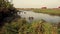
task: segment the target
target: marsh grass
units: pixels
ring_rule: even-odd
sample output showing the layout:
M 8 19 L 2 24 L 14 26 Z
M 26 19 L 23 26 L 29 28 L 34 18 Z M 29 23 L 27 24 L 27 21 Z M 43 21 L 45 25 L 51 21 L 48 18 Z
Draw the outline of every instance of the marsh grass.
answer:
M 32 23 L 25 22 L 27 21 L 24 19 L 18 19 L 17 22 L 12 21 L 11 23 L 6 23 L 3 29 L 5 29 L 3 31 L 5 32 L 2 34 L 57 34 L 58 32 L 57 31 L 57 27 L 52 27 L 54 26 L 50 23 L 44 22 L 41 20 L 37 21 L 33 21 Z M 23 23 L 23 21 L 24 21 L 24 22 Z
M 33 12 L 44 13 L 52 15 L 56 15 L 60 16 L 60 9 L 37 9 L 32 11 L 35 11 Z

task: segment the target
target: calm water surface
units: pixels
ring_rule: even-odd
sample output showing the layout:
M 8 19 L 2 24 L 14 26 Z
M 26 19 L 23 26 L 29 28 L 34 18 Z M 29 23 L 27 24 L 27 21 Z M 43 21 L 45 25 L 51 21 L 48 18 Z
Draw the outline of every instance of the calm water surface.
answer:
M 16 13 L 23 18 L 26 18 L 27 21 L 31 21 L 27 18 L 32 17 L 34 17 L 33 21 L 34 20 L 41 20 L 42 19 L 46 21 L 47 22 L 55 23 L 59 23 L 60 21 L 60 16 L 54 16 L 47 14 L 40 13 L 36 13 L 32 11 L 21 11 L 23 12 L 18 13 L 20 12 Z

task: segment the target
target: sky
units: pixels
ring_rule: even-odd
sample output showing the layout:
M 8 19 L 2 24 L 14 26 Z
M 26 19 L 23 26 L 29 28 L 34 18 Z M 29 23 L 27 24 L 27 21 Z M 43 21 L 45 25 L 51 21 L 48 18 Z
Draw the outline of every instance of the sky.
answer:
M 13 2 L 12 2 L 14 5 L 14 7 L 19 8 L 39 8 L 43 7 L 52 8 L 58 8 L 56 7 L 60 6 L 60 0 L 13 0 Z

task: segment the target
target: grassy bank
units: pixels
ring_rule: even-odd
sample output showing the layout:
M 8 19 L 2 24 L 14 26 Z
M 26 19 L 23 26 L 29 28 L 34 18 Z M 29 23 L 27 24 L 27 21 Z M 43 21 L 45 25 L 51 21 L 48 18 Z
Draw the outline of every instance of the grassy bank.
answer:
M 35 11 L 33 12 L 44 13 L 52 15 L 56 15 L 60 16 L 60 9 L 37 9 L 32 11 Z
M 3 31 L 2 32 L 3 32 L 3 34 L 57 34 L 58 33 L 57 30 L 58 30 L 57 27 L 54 27 L 51 23 L 44 22 L 41 19 L 40 21 L 33 21 L 34 22 L 28 23 L 28 22 L 26 22 L 24 19 L 18 19 L 17 21 L 13 21 L 11 23 L 7 23 L 5 24 L 4 28 L 2 29 Z M 3 29 L 4 29 L 4 30 Z M 3 31 L 4 31 L 4 32 Z
M 50 8 L 46 9 L 39 9 L 31 8 L 33 9 L 30 8 L 26 9 L 28 8 L 22 9 L 24 8 L 20 9 L 22 8 L 18 9 L 19 10 L 27 10 L 27 11 L 31 10 L 35 12 L 42 13 L 44 13 L 52 15 L 56 15 L 60 16 L 60 8 L 52 9 L 54 8 L 48 9 Z

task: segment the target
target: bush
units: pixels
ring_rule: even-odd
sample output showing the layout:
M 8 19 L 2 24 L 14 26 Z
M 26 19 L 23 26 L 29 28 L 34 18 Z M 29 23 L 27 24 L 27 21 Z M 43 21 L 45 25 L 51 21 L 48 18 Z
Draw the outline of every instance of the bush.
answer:
M 12 4 L 9 4 L 11 3 L 7 0 L 0 0 L 0 27 L 2 27 L 6 22 L 7 20 L 8 22 L 8 23 L 12 21 L 14 18 L 15 20 L 16 14 L 17 11 L 19 11 L 15 9 Z M 9 19 L 10 18 L 12 19 Z

